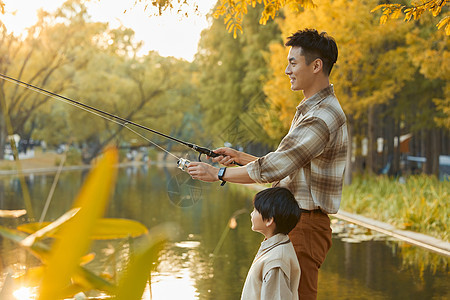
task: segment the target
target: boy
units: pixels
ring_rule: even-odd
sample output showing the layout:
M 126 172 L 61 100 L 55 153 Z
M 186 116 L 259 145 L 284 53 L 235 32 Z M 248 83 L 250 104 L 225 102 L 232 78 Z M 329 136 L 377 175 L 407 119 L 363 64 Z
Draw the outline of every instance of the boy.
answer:
M 298 288 L 300 276 L 300 268 L 294 248 L 287 235 L 298 223 L 300 216 L 300 209 L 297 202 L 292 194 L 288 189 L 280 187 L 275 187 L 263 190 L 256 194 L 254 200 L 254 209 L 251 214 L 252 230 L 263 234 L 265 238 L 255 257 L 246 279 L 241 297 L 242 300 L 261 300 L 265 299 L 270 300 L 293 300 L 298 299 Z

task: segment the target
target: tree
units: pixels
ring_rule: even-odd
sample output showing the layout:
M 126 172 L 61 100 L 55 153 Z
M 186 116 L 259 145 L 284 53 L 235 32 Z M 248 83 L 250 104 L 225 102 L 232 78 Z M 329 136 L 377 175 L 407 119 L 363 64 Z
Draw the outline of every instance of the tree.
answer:
M 390 19 L 398 19 L 403 13 L 405 16 L 403 21 L 409 21 L 412 19 L 417 20 L 421 18 L 423 14 L 427 11 L 431 12 L 434 17 L 437 17 L 445 7 L 445 6 L 449 4 L 447 0 L 422 0 L 422 3 L 408 6 L 396 3 L 390 4 L 382 4 L 375 7 L 372 11 L 373 12 L 381 9 L 383 13 L 380 18 L 380 24 L 384 24 Z M 444 29 L 446 34 L 446 35 L 450 35 L 450 16 L 446 14 L 439 22 L 436 26 L 440 29 Z
M 408 48 L 408 55 L 413 63 L 418 69 L 420 73 L 427 79 L 440 81 L 439 87 L 440 94 L 432 100 L 440 112 L 435 118 L 436 124 L 444 128 L 450 129 L 450 68 L 449 64 L 450 54 L 450 39 L 441 31 L 430 31 L 426 24 L 432 24 L 431 16 L 425 16 L 418 22 L 422 22 L 422 26 L 416 28 L 411 32 L 407 34 Z
M 86 56 L 81 55 L 80 51 L 88 41 L 88 37 L 98 32 L 99 26 L 93 23 L 89 26 L 84 22 L 86 11 L 84 5 L 77 5 L 77 1 L 67 1 L 59 11 L 52 15 L 41 11 L 38 22 L 30 28 L 25 38 L 20 39 L 2 30 L 2 41 L 1 45 L 2 57 L 0 68 L 2 73 L 37 86 L 50 90 L 57 93 L 63 91 L 70 81 L 71 73 L 71 66 L 84 63 Z M 36 127 L 37 121 L 36 117 L 38 112 L 49 110 L 48 97 L 12 84 L 6 84 L 3 80 L 0 86 L 1 92 L 4 96 L 5 103 L 3 114 L 10 118 L 13 132 L 29 139 Z M 5 136 L 6 129 L 4 125 L 0 129 L 1 136 Z M 4 149 L 4 138 L 0 142 L 0 152 Z M 68 25 L 60 20 L 67 20 Z
M 275 22 L 266 25 L 265 30 L 260 30 L 260 26 L 254 21 L 259 18 L 259 10 L 263 9 L 262 4 L 258 10 L 253 11 L 246 15 L 243 21 L 246 27 L 246 31 L 235 39 L 228 33 L 221 23 L 222 19 L 214 19 L 211 28 L 203 31 L 199 46 L 199 50 L 194 63 L 198 69 L 199 79 L 198 85 L 200 101 L 203 111 L 205 128 L 212 136 L 216 136 L 216 142 L 221 143 L 228 142 L 236 146 L 249 146 L 253 143 L 267 144 L 269 140 L 265 137 L 265 133 L 259 122 L 257 115 L 267 112 L 264 108 L 265 101 L 262 91 L 262 83 L 267 74 L 267 60 L 268 46 L 271 41 L 279 41 L 279 30 Z
M 285 7 L 294 12 L 298 12 L 300 8 L 307 9 L 318 7 L 314 0 L 275 0 L 271 1 L 255 0 L 219 0 L 213 14 L 215 18 L 224 17 L 224 21 L 227 31 L 233 33 L 233 37 L 237 37 L 237 32 L 243 32 L 242 22 L 244 17 L 251 9 L 255 9 L 258 4 L 263 4 L 264 8 L 260 14 L 259 23 L 266 24 L 269 19 L 275 19 L 279 12 Z M 401 4 L 381 4 L 372 9 L 372 12 L 382 8 L 383 12 L 379 23 L 384 24 L 389 18 L 396 19 L 402 14 L 405 14 L 405 22 L 412 19 L 416 20 L 420 18 L 425 11 L 430 11 L 436 17 L 448 4 L 448 0 L 422 0 L 422 4 L 416 4 L 408 6 Z M 154 14 L 160 15 L 169 10 L 174 10 L 187 16 L 188 15 L 187 8 L 194 8 L 195 12 L 197 5 L 195 0 L 190 2 L 178 0 L 161 0 L 157 1 L 149 0 L 140 0 L 134 3 L 144 3 L 144 10 L 154 8 Z M 439 29 L 444 28 L 447 35 L 450 35 L 450 16 L 444 16 L 437 26 Z
M 216 19 L 222 18 L 228 32 L 232 32 L 235 39 L 238 31 L 243 33 L 243 23 L 244 17 L 250 10 L 258 10 L 260 17 L 254 21 L 265 25 L 270 19 L 274 19 L 285 6 L 292 10 L 297 11 L 301 8 L 312 8 L 317 6 L 313 0 L 273 0 L 269 1 L 259 0 L 210 0 L 217 2 L 213 15 Z M 147 12 L 151 15 L 161 15 L 168 11 L 175 11 L 179 14 L 183 15 L 187 17 L 191 12 L 195 14 L 198 10 L 197 1 L 167 0 L 140 0 L 134 1 L 134 5 L 142 4 Z M 259 10 L 259 5 L 263 5 L 263 9 Z
M 85 99 L 81 102 L 137 123 L 146 124 L 152 129 L 165 132 L 173 127 L 179 128 L 184 112 L 191 110 L 189 105 L 177 107 L 181 101 L 177 90 L 189 85 L 186 71 L 188 63 L 171 58 L 163 58 L 153 51 L 141 58 L 131 58 L 126 55 L 118 55 L 116 50 L 107 49 L 95 53 L 86 68 L 78 71 L 74 79 L 73 85 L 67 92 L 75 99 Z M 132 144 L 136 142 L 142 145 L 150 144 L 132 132 L 127 130 L 114 119 L 108 118 L 104 120 L 85 113 L 77 108 L 73 109 L 66 108 L 69 127 L 75 141 L 83 147 L 83 161 L 88 163 L 99 154 L 106 145 L 112 142 L 119 144 Z M 159 143 L 158 137 L 136 128 L 132 128 L 152 141 Z M 115 30 L 114 41 L 111 45 L 117 45 L 117 38 L 121 39 L 122 35 Z M 124 34 L 135 34 L 125 29 Z M 134 40 L 132 35 L 123 40 Z M 188 105 L 188 100 L 183 102 Z

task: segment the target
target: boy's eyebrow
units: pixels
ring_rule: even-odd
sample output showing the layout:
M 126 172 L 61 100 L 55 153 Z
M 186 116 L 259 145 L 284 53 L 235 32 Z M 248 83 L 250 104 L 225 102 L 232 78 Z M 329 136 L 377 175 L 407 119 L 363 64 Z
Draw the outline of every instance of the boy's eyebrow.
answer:
M 295 58 L 293 57 L 289 58 L 288 60 L 290 63 L 295 62 Z

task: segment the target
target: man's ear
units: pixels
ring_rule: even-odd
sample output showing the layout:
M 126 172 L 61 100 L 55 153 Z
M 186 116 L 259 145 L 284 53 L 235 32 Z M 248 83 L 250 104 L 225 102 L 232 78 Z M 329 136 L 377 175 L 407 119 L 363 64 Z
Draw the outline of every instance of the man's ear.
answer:
M 315 59 L 312 63 L 313 63 L 313 71 L 314 73 L 318 73 L 322 71 L 323 67 L 323 61 L 319 58 Z
M 270 227 L 273 223 L 274 225 L 274 218 L 273 217 L 267 220 L 266 221 L 266 227 Z

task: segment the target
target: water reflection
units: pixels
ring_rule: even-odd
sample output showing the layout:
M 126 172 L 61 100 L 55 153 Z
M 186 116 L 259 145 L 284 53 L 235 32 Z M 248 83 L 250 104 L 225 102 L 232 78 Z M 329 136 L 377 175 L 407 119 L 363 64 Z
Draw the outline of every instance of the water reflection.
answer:
M 250 265 L 263 237 L 251 231 L 250 217 L 246 212 L 235 216 L 236 228 L 228 229 L 230 219 L 236 211 L 252 211 L 252 193 L 244 192 L 236 186 L 195 182 L 195 186 L 202 194 L 193 205 L 176 205 L 168 192 L 169 182 L 181 174 L 180 170 L 153 166 L 145 167 L 124 168 L 120 170 L 114 196 L 105 212 L 108 217 L 134 219 L 150 228 L 165 222 L 174 222 L 179 225 L 178 240 L 166 245 L 165 249 L 161 251 L 156 271 L 151 274 L 151 286 L 147 287 L 143 299 L 167 300 L 174 299 L 215 299 L 239 299 L 242 287 Z M 381 235 L 334 220 L 333 245 L 319 273 L 319 299 L 437 299 L 450 298 L 449 259 L 419 248 L 396 242 Z M 103 272 L 111 277 L 124 266 L 135 241 L 96 241 L 92 247 L 97 258 L 86 266 L 98 274 Z M 52 203 L 45 218 L 46 222 L 54 220 L 70 208 L 84 178 L 83 172 L 63 172 L 53 197 Z M 39 262 L 30 254 L 9 241 L 0 238 L 1 283 L 5 279 L 8 266 L 16 273 L 23 272 L 23 267 L 37 266 Z M 0 209 L 22 209 L 24 206 L 20 190 L 20 182 L 13 178 L 0 178 Z M 39 175 L 28 181 L 35 215 L 40 215 L 55 175 Z M 0 219 L 3 226 L 14 227 L 21 223 L 26 222 L 25 218 L 13 219 Z M 27 292 L 19 287 L 17 291 Z M 217 248 L 216 255 L 211 255 Z
M 198 299 L 199 294 L 195 286 L 198 279 L 197 274 L 208 272 L 205 265 L 200 256 L 200 252 L 196 249 L 201 244 L 197 241 L 183 241 L 172 244 L 160 254 L 157 272 L 152 275 L 151 286 L 152 295 L 154 300 L 175 299 Z M 192 270 L 196 270 L 195 274 Z

